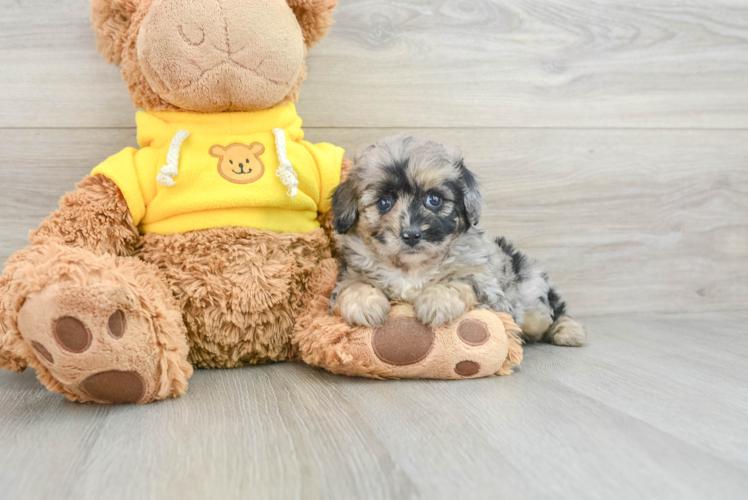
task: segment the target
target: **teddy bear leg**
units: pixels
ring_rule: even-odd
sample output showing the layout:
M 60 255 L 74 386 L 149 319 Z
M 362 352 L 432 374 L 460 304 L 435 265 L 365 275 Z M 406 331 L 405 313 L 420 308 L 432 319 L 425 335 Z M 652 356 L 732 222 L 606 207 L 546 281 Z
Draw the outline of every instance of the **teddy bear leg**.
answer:
M 98 255 L 83 249 L 50 244 L 30 247 L 23 259 L 17 259 L 5 269 L 9 276 L 2 291 L 3 307 L 0 311 L 5 350 L 35 369 L 40 382 L 73 401 L 107 403 L 144 403 L 180 395 L 185 392 L 192 368 L 187 359 L 186 331 L 179 308 L 162 275 L 156 268 L 133 257 L 116 257 L 109 254 Z
M 518 336 L 519 329 L 509 315 L 482 309 L 469 311 L 448 325 L 432 329 L 424 325 L 416 318 L 412 305 L 393 304 L 387 322 L 381 328 L 351 327 L 342 317 L 328 313 L 329 298 L 336 281 L 337 266 L 332 258 L 321 263 L 311 281 L 311 296 L 307 308 L 297 321 L 294 331 L 293 343 L 299 357 L 308 364 L 321 367 L 338 374 L 376 378 L 415 378 L 460 379 L 511 374 L 513 366 L 520 364 L 522 357 L 521 341 Z
M 412 306 L 403 304 L 394 305 L 387 323 L 382 327 L 374 329 L 354 327 L 350 340 L 359 346 L 360 352 L 370 356 L 370 364 L 374 367 L 388 367 L 393 377 L 408 378 L 465 379 L 512 373 L 510 368 L 521 361 L 521 344 L 517 336 L 519 330 L 508 315 L 500 315 L 492 311 L 481 309 L 469 311 L 449 324 L 434 328 L 423 325 L 415 316 Z

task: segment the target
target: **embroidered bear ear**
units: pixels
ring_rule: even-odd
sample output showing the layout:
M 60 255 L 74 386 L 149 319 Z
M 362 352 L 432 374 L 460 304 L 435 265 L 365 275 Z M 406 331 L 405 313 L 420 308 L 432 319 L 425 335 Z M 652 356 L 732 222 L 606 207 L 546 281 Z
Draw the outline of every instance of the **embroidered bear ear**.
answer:
M 218 158 L 222 158 L 226 152 L 226 148 L 220 145 L 213 145 L 209 150 L 209 155 Z
M 326 35 L 333 22 L 332 12 L 337 5 L 338 0 L 286 0 L 293 11 L 298 21 L 305 39 L 305 44 L 307 49 L 316 44 L 320 39 Z
M 250 152 L 255 155 L 258 156 L 264 153 L 265 152 L 265 148 L 263 144 L 255 142 L 250 145 Z
M 91 0 L 93 30 L 97 39 L 97 49 L 108 63 L 120 64 L 128 34 L 131 20 L 142 0 Z

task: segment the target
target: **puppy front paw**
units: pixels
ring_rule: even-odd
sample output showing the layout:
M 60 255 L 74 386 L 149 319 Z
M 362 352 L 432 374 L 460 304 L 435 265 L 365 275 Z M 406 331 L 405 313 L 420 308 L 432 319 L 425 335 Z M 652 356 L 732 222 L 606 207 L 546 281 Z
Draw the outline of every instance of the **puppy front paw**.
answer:
M 341 316 L 351 325 L 360 325 L 374 328 L 385 325 L 391 306 L 389 301 L 385 295 L 379 290 L 367 284 L 361 283 L 356 283 L 344 289 L 338 296 L 334 309 L 335 314 Z
M 441 285 L 435 285 L 424 290 L 414 301 L 413 305 L 416 316 L 423 324 L 434 327 L 438 327 L 450 323 L 465 313 L 467 309 L 465 302 L 460 297 L 458 292 L 452 288 Z

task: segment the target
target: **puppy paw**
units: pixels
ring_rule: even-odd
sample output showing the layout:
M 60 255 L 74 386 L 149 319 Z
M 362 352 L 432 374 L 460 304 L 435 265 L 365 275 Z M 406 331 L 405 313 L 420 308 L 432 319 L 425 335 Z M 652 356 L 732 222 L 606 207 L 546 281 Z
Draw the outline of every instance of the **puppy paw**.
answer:
M 567 316 L 563 316 L 553 323 L 547 335 L 547 341 L 555 345 L 576 347 L 584 345 L 587 341 L 588 336 L 586 329 L 582 324 Z
M 553 323 L 553 319 L 551 316 L 550 311 L 542 309 L 532 309 L 525 312 L 522 324 L 521 325 L 522 332 L 521 333 L 523 340 L 529 343 L 534 343 L 542 339 L 550 329 Z
M 359 325 L 369 327 L 379 327 L 385 324 L 391 308 L 390 302 L 384 294 L 379 290 L 367 284 L 361 283 L 356 283 L 344 289 L 338 296 L 334 311 L 337 315 L 341 316 L 351 325 Z
M 438 327 L 450 323 L 461 316 L 466 312 L 467 307 L 465 303 L 454 289 L 441 285 L 435 285 L 426 289 L 417 297 L 413 303 L 413 307 L 417 318 L 424 324 L 429 326 Z

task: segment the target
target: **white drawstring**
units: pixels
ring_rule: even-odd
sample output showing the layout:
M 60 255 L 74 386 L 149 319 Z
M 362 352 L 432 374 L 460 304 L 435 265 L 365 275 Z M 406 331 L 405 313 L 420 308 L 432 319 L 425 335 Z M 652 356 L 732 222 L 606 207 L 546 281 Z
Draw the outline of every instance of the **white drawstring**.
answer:
M 297 195 L 299 182 L 293 166 L 287 158 L 285 134 L 284 130 L 280 128 L 276 128 L 272 130 L 275 139 L 277 153 L 279 161 L 279 166 L 276 172 L 276 175 L 287 189 L 287 195 L 293 198 Z
M 190 136 L 190 132 L 186 130 L 179 130 L 174 136 L 170 144 L 167 156 L 167 163 L 161 169 L 156 179 L 160 184 L 166 187 L 173 187 L 176 183 L 173 178 L 178 174 L 178 169 L 180 150 L 182 144 L 185 139 Z

